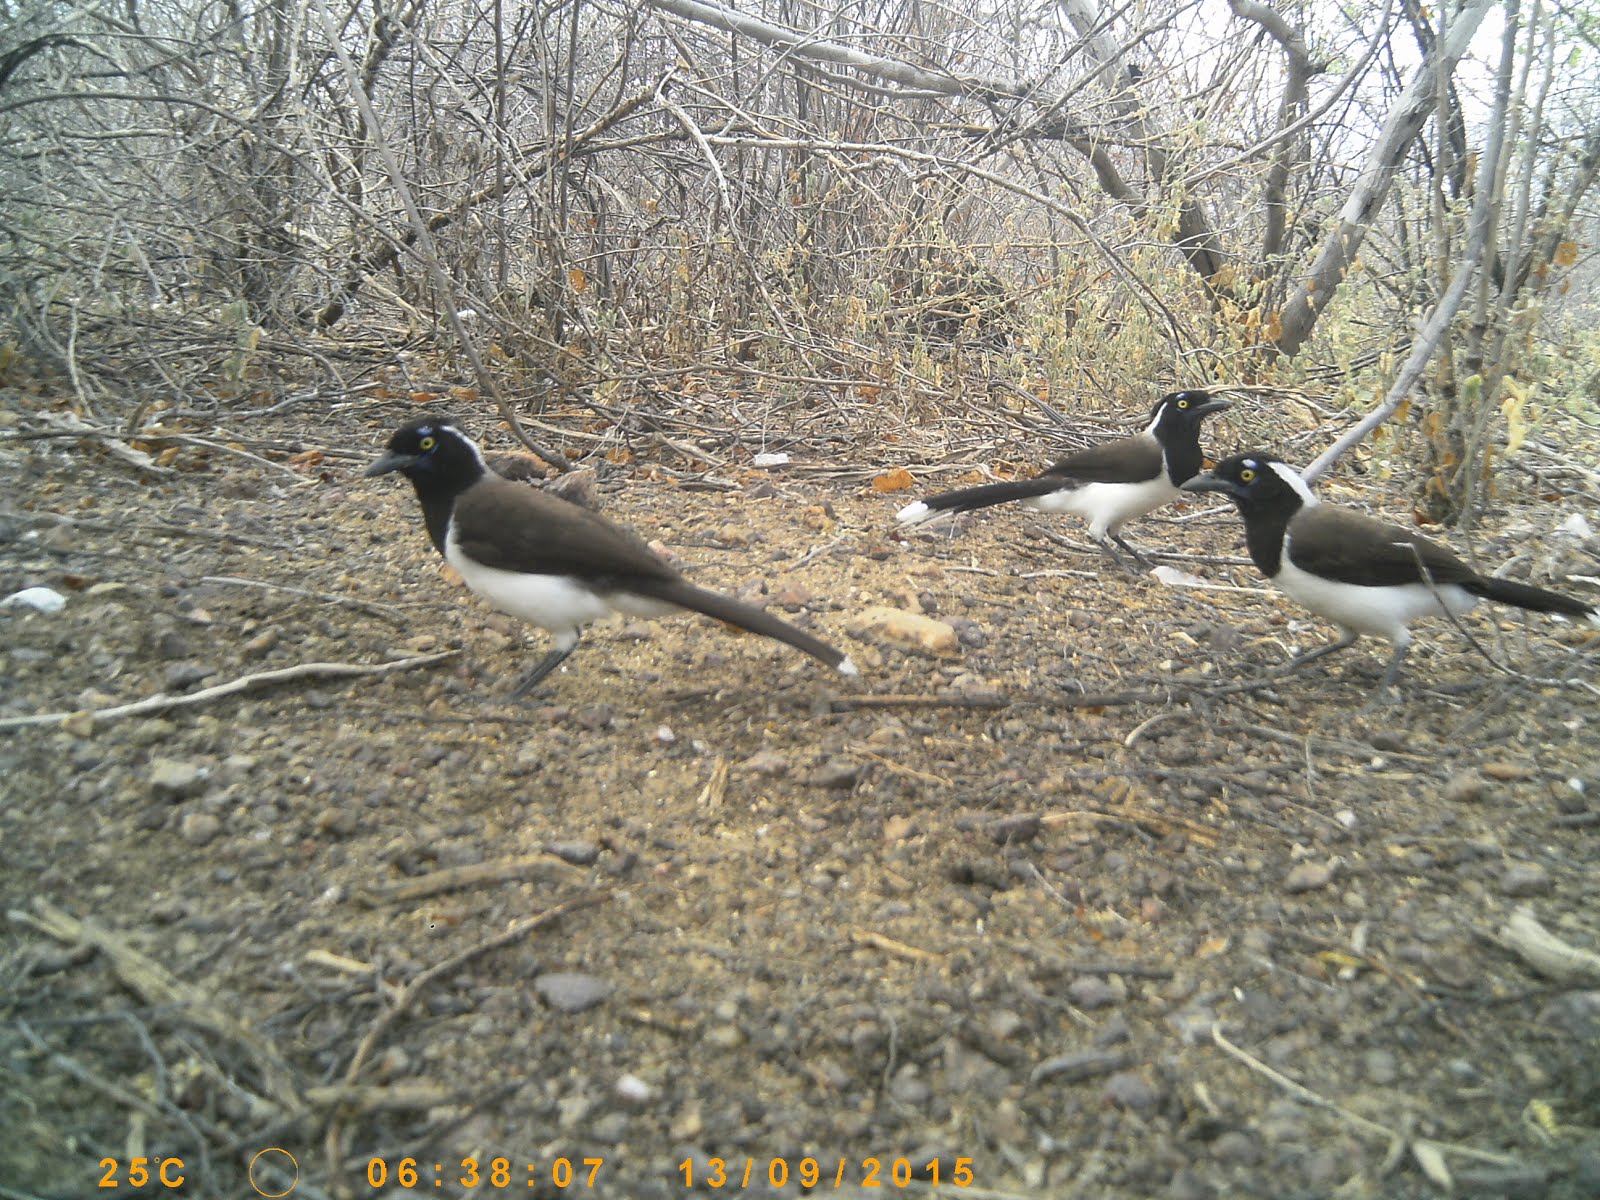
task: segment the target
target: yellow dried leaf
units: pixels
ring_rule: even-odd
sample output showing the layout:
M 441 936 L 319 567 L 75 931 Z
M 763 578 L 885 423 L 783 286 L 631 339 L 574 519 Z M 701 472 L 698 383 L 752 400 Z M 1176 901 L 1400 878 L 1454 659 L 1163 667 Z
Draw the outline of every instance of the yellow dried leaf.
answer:
M 1576 242 L 1568 240 L 1560 243 L 1556 249 L 1553 259 L 1556 265 L 1562 267 L 1570 267 L 1577 261 L 1579 247 Z
M 568 278 L 570 286 L 575 293 L 582 294 L 587 290 L 588 284 L 586 274 L 581 268 L 573 267 L 568 271 Z

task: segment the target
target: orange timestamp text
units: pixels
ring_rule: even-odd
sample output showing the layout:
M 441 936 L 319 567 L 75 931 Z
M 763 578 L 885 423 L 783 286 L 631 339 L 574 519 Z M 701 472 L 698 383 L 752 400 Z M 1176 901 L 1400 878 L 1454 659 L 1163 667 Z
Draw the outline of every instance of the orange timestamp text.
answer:
M 860 1188 L 908 1188 L 914 1185 L 936 1188 L 947 1184 L 961 1189 L 974 1185 L 972 1157 L 955 1158 L 952 1165 L 936 1157 L 919 1166 L 904 1156 L 890 1160 L 870 1156 L 859 1160 L 843 1157 L 825 1162 L 809 1155 L 794 1162 L 793 1171 L 788 1158 L 774 1157 L 763 1162 L 753 1157 L 730 1161 L 719 1158 L 705 1159 L 697 1176 L 695 1159 L 685 1159 L 678 1167 L 686 1190 L 698 1185 L 714 1189 L 725 1187 L 747 1188 L 755 1181 L 780 1190 L 792 1183 L 804 1190 L 830 1186 L 837 1189 L 848 1183 Z
M 99 1161 L 101 1175 L 97 1186 L 102 1189 L 116 1189 L 124 1187 L 142 1189 L 155 1183 L 170 1189 L 181 1187 L 185 1183 L 184 1160 L 175 1157 L 157 1158 L 139 1156 L 127 1160 L 125 1174 L 122 1161 L 114 1158 L 104 1158 Z
M 494 1189 L 537 1187 L 547 1180 L 560 1190 L 570 1187 L 593 1188 L 604 1164 L 604 1158 L 588 1157 L 576 1161 L 567 1157 L 554 1158 L 547 1165 L 501 1156 L 485 1162 L 475 1158 L 465 1158 L 449 1163 L 405 1157 L 391 1163 L 387 1158 L 373 1157 L 367 1165 L 367 1183 L 376 1190 L 392 1183 L 402 1189 L 441 1187 L 448 1182 L 467 1189 L 482 1187 Z

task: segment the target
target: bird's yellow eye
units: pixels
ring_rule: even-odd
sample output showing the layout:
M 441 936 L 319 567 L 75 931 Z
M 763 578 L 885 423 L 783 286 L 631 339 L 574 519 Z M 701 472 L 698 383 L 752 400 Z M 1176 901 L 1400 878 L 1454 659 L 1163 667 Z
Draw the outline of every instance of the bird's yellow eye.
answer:
M 1180 408 L 1187 408 L 1190 403 L 1189 399 L 1185 397 L 1178 400 L 1177 405 Z
M 1255 470 L 1248 468 L 1242 468 L 1239 473 L 1239 478 L 1241 482 L 1248 483 L 1253 482 L 1257 474 Z
M 424 451 L 429 451 L 433 449 L 437 443 L 437 439 L 431 434 L 420 439 L 419 444 L 420 449 Z

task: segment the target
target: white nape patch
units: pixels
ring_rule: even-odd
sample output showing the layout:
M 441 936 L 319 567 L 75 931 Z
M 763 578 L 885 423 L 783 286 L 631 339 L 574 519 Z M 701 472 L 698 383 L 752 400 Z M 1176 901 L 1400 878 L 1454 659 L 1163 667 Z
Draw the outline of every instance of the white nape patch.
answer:
M 1023 505 L 1043 512 L 1074 514 L 1088 523 L 1090 536 L 1098 542 L 1110 534 L 1118 534 L 1125 523 L 1147 514 L 1176 497 L 1180 490 L 1172 485 L 1164 470 L 1156 479 L 1137 484 L 1115 483 L 1090 483 L 1022 500 Z
M 904 507 L 896 513 L 896 521 L 903 524 L 916 524 L 927 519 L 932 511 L 924 501 L 916 501 Z
M 859 671 L 851 658 L 847 656 L 839 663 L 837 669 L 840 674 L 848 676 L 855 676 L 859 675 Z
M 1311 507 L 1319 504 L 1319 499 L 1299 473 L 1286 463 L 1275 461 L 1267 464 L 1300 498 L 1305 507 Z
M 454 435 L 469 448 L 474 459 L 480 468 L 487 472 L 487 466 L 481 450 L 473 439 L 453 424 L 445 423 L 440 426 L 441 431 Z
M 1291 537 L 1285 537 L 1280 569 L 1273 581 L 1290 599 L 1351 632 L 1384 638 L 1398 647 L 1410 644 L 1409 623 L 1422 617 L 1445 615 L 1439 602 L 1441 598 L 1452 616 L 1462 616 L 1473 608 L 1478 599 L 1456 584 L 1444 584 L 1432 589 L 1422 583 L 1385 586 L 1366 586 L 1331 581 L 1304 571 L 1292 563 L 1290 553 Z
M 552 632 L 560 643 L 575 644 L 581 627 L 617 613 L 653 617 L 681 611 L 675 606 L 625 593 L 600 593 L 571 576 L 548 574 L 529 574 L 488 567 L 466 556 L 460 550 L 452 529 L 446 539 L 445 558 L 461 575 L 469 588 L 500 610 Z

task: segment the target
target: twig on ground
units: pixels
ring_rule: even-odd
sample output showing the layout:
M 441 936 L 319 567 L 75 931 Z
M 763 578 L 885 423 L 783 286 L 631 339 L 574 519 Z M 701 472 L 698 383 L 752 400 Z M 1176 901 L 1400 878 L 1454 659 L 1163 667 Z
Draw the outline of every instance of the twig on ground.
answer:
M 1121 813 L 1105 812 L 1097 810 L 1078 809 L 1060 811 L 1041 815 L 1040 822 L 1043 827 L 1050 828 L 1083 820 L 1146 826 L 1157 834 L 1166 835 L 1179 830 L 1185 832 L 1198 843 L 1209 848 L 1217 844 L 1216 832 L 1204 826 L 1179 818 L 1162 816 L 1142 810 L 1131 810 Z
M 900 763 L 859 746 L 851 746 L 850 752 L 877 764 L 883 767 L 892 774 L 911 779 L 944 786 L 949 786 L 953 783 L 949 778 L 908 767 Z
M 415 900 L 451 891 L 529 878 L 547 872 L 568 881 L 581 877 L 583 872 L 551 853 L 543 853 L 506 860 L 443 869 L 394 884 L 374 889 L 367 898 L 372 903 L 392 903 Z
M 1527 906 L 1518 907 L 1498 933 L 1498 942 L 1515 953 L 1540 974 L 1561 983 L 1600 982 L 1600 955 L 1563 941 L 1551 933 L 1536 918 Z
M 721 807 L 726 794 L 729 777 L 729 767 L 726 757 L 719 755 L 714 762 L 710 778 L 699 794 L 696 800 L 696 807 L 716 809 Z
M 873 931 L 863 930 L 853 930 L 850 935 L 850 939 L 854 944 L 869 946 L 899 957 L 914 961 L 930 963 L 943 961 L 945 956 L 940 953 L 927 950 L 898 941 Z
M 809 551 L 794 563 L 788 565 L 785 570 L 789 572 L 798 570 L 842 543 L 850 535 L 843 533 L 827 542 L 819 544 Z
M 1214 1043 L 1223 1051 L 1307 1104 L 1324 1109 L 1334 1114 L 1355 1130 L 1392 1145 L 1399 1136 L 1395 1127 L 1366 1119 L 1315 1092 L 1264 1063 L 1228 1040 L 1221 1032 L 1220 1025 L 1213 1023 L 1211 1032 Z M 1516 1166 L 1518 1161 L 1511 1157 L 1462 1145 L 1417 1138 L 1403 1139 L 1427 1171 L 1429 1161 L 1437 1161 L 1440 1154 L 1449 1153 L 1500 1166 Z
M 252 674 L 181 696 L 170 696 L 163 693 L 137 702 L 102 709 L 46 713 L 0 719 L 0 731 L 60 723 L 75 717 L 97 722 L 197 705 L 259 687 L 308 678 L 346 678 L 384 675 L 429 665 L 457 655 L 459 651 L 452 650 L 379 664 L 308 663 Z

